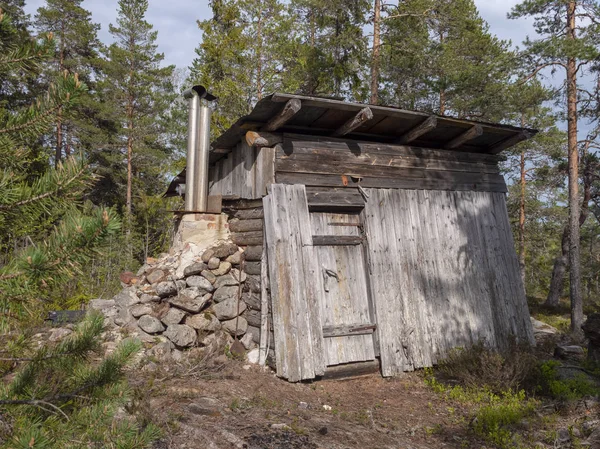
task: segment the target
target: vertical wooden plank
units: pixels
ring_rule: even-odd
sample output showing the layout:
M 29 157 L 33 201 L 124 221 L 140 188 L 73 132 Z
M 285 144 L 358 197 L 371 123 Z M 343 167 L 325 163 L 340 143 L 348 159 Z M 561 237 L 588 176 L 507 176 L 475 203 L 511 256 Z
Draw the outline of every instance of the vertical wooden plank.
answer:
M 243 138 L 238 147 L 238 150 L 240 154 L 240 167 L 239 171 L 240 175 L 239 186 L 239 194 L 240 198 L 249 199 L 255 198 L 254 194 L 255 170 L 256 163 L 254 147 L 249 146 Z
M 281 347 L 281 354 L 277 355 L 278 375 L 292 381 L 311 379 L 324 373 L 325 367 L 323 352 L 322 329 L 318 308 L 319 301 L 317 296 L 322 286 L 315 267 L 315 258 L 313 250 L 307 201 L 304 185 L 288 186 L 274 184 L 263 201 L 265 209 L 265 226 L 267 241 L 272 304 L 275 329 L 276 350 Z
M 221 180 L 221 188 L 223 196 L 229 196 L 233 195 L 233 175 L 232 171 L 233 167 L 233 154 L 229 153 L 226 157 L 221 160 L 222 162 L 221 167 L 222 171 Z
M 259 351 L 259 365 L 265 366 L 268 354 L 268 349 L 270 344 L 269 339 L 270 334 L 268 316 L 269 318 L 269 306 L 268 287 L 269 283 L 268 268 L 268 261 L 267 246 L 265 242 L 262 247 L 261 266 L 261 321 L 260 326 Z M 265 230 L 263 225 L 263 241 L 266 242 Z
M 260 198 L 266 194 L 268 185 L 275 183 L 275 156 L 277 149 L 281 147 L 281 145 L 277 145 L 276 147 L 268 147 L 256 148 L 256 162 L 254 188 L 254 198 Z

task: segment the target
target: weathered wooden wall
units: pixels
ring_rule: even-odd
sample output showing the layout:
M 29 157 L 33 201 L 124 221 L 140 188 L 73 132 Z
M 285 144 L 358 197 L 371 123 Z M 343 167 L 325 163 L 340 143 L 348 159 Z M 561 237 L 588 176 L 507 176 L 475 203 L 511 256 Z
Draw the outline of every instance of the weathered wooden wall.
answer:
M 359 184 L 363 187 L 401 189 L 424 189 L 507 192 L 506 186 L 498 167 L 498 156 L 483 154 L 427 149 L 405 146 L 357 142 L 339 139 L 326 139 L 312 136 L 285 135 L 284 142 L 276 147 L 275 178 L 277 183 L 288 184 L 303 184 L 314 189 L 319 187 L 324 191 L 333 188 L 355 187 Z
M 503 193 L 484 192 L 367 189 L 369 198 L 362 216 L 365 227 L 372 292 L 376 311 L 383 374 L 389 376 L 434 364 L 454 347 L 467 346 L 482 340 L 497 348 L 505 348 L 511 334 L 522 341 L 533 342 L 532 332 L 523 285 L 520 276 Z

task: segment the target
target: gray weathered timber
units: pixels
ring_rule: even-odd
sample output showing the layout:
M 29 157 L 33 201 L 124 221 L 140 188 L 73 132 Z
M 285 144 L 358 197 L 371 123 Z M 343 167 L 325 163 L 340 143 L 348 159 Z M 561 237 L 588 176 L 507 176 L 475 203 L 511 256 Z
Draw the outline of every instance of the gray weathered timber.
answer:
M 332 246 L 355 245 L 359 245 L 363 243 L 364 239 L 362 236 L 356 235 L 313 235 L 313 246 Z
M 264 215 L 263 214 L 262 203 L 261 207 L 253 209 L 240 209 L 228 210 L 227 213 L 230 219 L 250 220 L 255 219 L 262 219 Z
M 269 336 L 270 336 L 269 327 L 269 299 L 268 287 L 269 283 L 268 274 L 268 256 L 266 246 L 263 244 L 261 258 L 261 276 L 260 274 L 261 290 L 260 303 L 261 309 L 260 332 L 260 339 L 259 346 L 260 350 L 259 357 L 259 364 L 263 366 L 265 365 L 269 349 L 271 342 Z
M 262 198 L 267 192 L 267 186 L 275 182 L 275 154 L 282 145 L 278 145 L 275 147 L 268 147 L 256 148 L 256 166 L 255 181 L 254 198 Z
M 301 101 L 298 99 L 289 99 L 286 103 L 281 111 L 276 115 L 269 120 L 261 129 L 263 131 L 272 132 L 277 130 L 286 123 L 296 114 L 300 111 L 301 107 Z
M 471 345 L 482 340 L 495 349 L 504 347 L 512 334 L 520 341 L 532 342 L 532 331 L 506 211 L 504 195 L 497 193 L 367 189 L 369 197 L 362 215 L 366 235 L 378 337 L 380 342 L 382 373 L 386 376 L 433 364 L 444 358 L 453 347 Z
M 351 187 L 355 188 L 359 185 L 365 188 L 394 189 L 402 189 L 415 190 L 419 189 L 434 190 L 459 190 L 472 191 L 507 192 L 507 188 L 503 178 L 499 174 L 495 181 L 488 181 L 472 182 L 460 179 L 448 180 L 417 178 L 397 178 L 365 177 L 348 173 L 339 175 L 331 174 L 316 174 L 279 172 L 275 175 L 277 183 L 286 184 L 301 184 L 309 187 Z
M 251 219 L 243 220 L 237 219 L 233 219 L 229 221 L 229 228 L 231 232 L 239 232 L 258 231 L 262 231 L 263 227 L 263 219 Z
M 304 186 L 288 186 L 273 184 L 267 196 L 263 198 L 271 296 L 275 337 L 275 346 L 277 375 L 294 382 L 322 375 L 325 370 L 325 363 L 321 320 L 319 314 L 319 303 L 318 294 L 322 288 L 322 278 L 314 266 L 315 256 L 312 241 L 310 221 Z
M 361 211 L 364 207 L 364 198 L 357 189 L 349 189 L 345 188 L 341 189 L 330 188 L 306 187 L 309 210 L 317 212 L 320 211 L 324 212 L 329 211 Z
M 469 141 L 473 139 L 482 135 L 483 133 L 483 127 L 478 124 L 472 127 L 449 142 L 445 146 L 445 148 L 450 149 L 455 149 L 460 147 Z
M 248 246 L 244 252 L 244 256 L 246 261 L 261 261 L 262 257 L 263 249 L 263 245 L 258 245 L 256 246 Z
M 318 263 L 323 279 L 323 289 L 320 295 L 323 332 L 328 332 L 324 344 L 327 366 L 371 360 L 375 357 L 373 331 L 349 335 L 330 333 L 334 329 L 341 330 L 353 326 L 357 323 L 368 325 L 372 324 L 369 308 L 369 296 L 363 246 L 337 245 L 333 246 L 315 246 L 315 251 L 318 256 Z M 359 226 L 333 226 L 329 223 L 346 223 L 355 225 L 359 224 L 359 216 L 355 214 L 311 213 L 312 232 L 338 239 L 342 238 L 361 239 Z
M 232 242 L 240 246 L 262 245 L 263 241 L 263 235 L 262 231 L 251 231 L 247 232 L 235 232 L 231 233 L 231 238 Z
M 373 118 L 373 113 L 369 107 L 365 107 L 359 111 L 351 118 L 347 121 L 341 126 L 332 133 L 333 136 L 341 137 L 351 132 Z
M 437 124 L 437 117 L 432 115 L 406 133 L 395 142 L 398 144 L 407 144 L 417 139 L 423 135 L 436 128 Z

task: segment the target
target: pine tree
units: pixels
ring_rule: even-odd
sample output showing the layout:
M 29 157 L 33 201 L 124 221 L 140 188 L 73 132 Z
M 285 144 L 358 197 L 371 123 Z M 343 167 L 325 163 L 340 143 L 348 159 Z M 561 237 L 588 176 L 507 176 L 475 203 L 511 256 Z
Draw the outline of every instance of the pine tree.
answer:
M 73 333 L 55 345 L 45 345 L 33 351 L 21 343 L 3 341 L 3 355 L 9 354 L 14 357 L 3 357 L 0 366 L 0 375 L 11 374 L 12 381 L 0 385 L 0 409 L 3 421 L 11 426 L 0 426 L 0 448 L 32 448 L 37 449 L 98 447 L 147 448 L 159 435 L 158 429 L 151 424 L 143 427 L 133 419 L 120 419 L 116 417 L 118 409 L 126 406 L 132 395 L 131 389 L 124 380 L 126 366 L 141 347 L 140 342 L 132 339 L 124 340 L 111 354 L 94 361 L 101 353 L 101 334 L 103 330 L 104 317 L 98 313 L 91 313 L 75 329 Z
M 162 173 L 169 156 L 169 147 L 165 141 L 165 118 L 174 96 L 171 80 L 174 66 L 160 67 L 165 55 L 157 52 L 157 33 L 145 19 L 148 6 L 148 0 L 120 0 L 116 26 L 110 25 L 109 30 L 116 42 L 107 48 L 100 93 L 107 103 L 106 118 L 114 125 L 114 132 L 109 136 L 109 140 L 102 150 L 105 154 L 98 154 L 96 162 L 104 173 L 114 171 L 111 175 L 116 185 L 106 187 L 114 189 L 122 186 L 124 176 L 125 192 L 123 204 L 129 220 L 134 210 L 134 197 L 140 192 L 151 194 L 162 193 L 163 184 L 156 182 Z
M 72 159 L 54 169 L 47 169 L 44 173 L 34 176 L 28 166 L 39 156 L 27 145 L 46 132 L 53 121 L 59 108 L 66 109 L 75 103 L 85 88 L 76 75 L 63 74 L 54 81 L 45 95 L 28 107 L 15 110 L 0 109 L 0 244 L 6 259 L 0 267 L 0 328 L 16 325 L 22 318 L 37 319 L 43 314 L 43 298 L 55 289 L 67 278 L 78 272 L 92 253 L 100 248 L 108 236 L 113 235 L 120 224 L 111 210 L 98 210 L 94 216 L 85 216 L 75 207 L 85 188 L 93 181 L 93 175 L 88 171 L 84 161 Z M 13 40 L 0 41 L 0 64 L 9 73 L 36 72 L 43 61 L 50 56 L 53 46 L 50 36 L 46 36 L 40 41 L 32 40 L 18 43 Z M 1 14 L 0 19 L 0 36 L 11 36 L 14 29 L 7 14 Z
M 482 118 L 500 120 L 508 109 L 504 101 L 515 67 L 515 57 L 509 50 L 509 43 L 500 40 L 489 32 L 489 27 L 480 16 L 472 0 L 447 1 L 407 0 L 399 4 L 385 19 L 383 43 L 386 56 L 384 71 L 384 83 L 388 92 L 386 96 L 396 105 L 427 110 L 443 115 L 452 115 L 463 118 Z
M 524 57 L 531 59 L 531 78 L 546 68 L 556 69 L 561 68 L 565 70 L 565 79 L 564 88 L 566 101 L 565 108 L 568 129 L 567 134 L 569 210 L 568 249 L 569 259 L 571 314 L 571 328 L 573 332 L 580 333 L 583 322 L 583 310 L 580 273 L 580 251 L 579 158 L 577 130 L 578 124 L 578 73 L 582 67 L 595 61 L 600 57 L 600 51 L 597 41 L 600 30 L 600 7 L 595 0 L 526 0 L 514 7 L 509 18 L 534 17 L 534 27 L 539 38 L 535 40 L 526 39 Z
M 97 37 L 100 26 L 92 22 L 90 12 L 81 7 L 82 0 L 47 0 L 45 7 L 39 8 L 36 17 L 36 29 L 43 33 L 52 33 L 57 43 L 57 49 L 45 72 L 52 78 L 63 72 L 78 73 L 80 80 L 86 83 L 88 90 L 82 95 L 77 106 L 71 109 L 69 116 L 65 116 L 60 107 L 56 116 L 54 143 L 55 164 L 59 163 L 62 159 L 84 148 L 89 139 L 88 134 L 97 129 L 92 120 L 97 113 L 96 100 L 92 98 L 97 71 L 98 57 L 101 45 Z

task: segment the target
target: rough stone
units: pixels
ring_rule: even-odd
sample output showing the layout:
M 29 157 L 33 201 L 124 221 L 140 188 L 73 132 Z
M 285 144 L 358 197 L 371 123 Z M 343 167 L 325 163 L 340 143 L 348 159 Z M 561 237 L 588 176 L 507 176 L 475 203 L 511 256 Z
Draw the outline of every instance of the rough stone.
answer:
M 206 349 L 207 352 L 212 354 L 213 353 L 221 352 L 221 349 L 227 345 L 231 345 L 233 343 L 233 339 L 228 333 L 221 331 L 217 331 L 202 338 L 201 343 Z
M 586 442 L 590 448 L 594 449 L 600 447 L 600 427 L 595 429 L 594 429 L 587 439 Z
M 251 326 L 249 323 L 246 335 L 252 335 L 252 338 L 255 343 L 260 343 L 260 329 L 257 327 Z
M 147 315 L 152 314 L 153 310 L 149 305 L 145 304 L 137 304 L 130 308 L 131 313 L 133 317 L 138 318 L 142 316 L 143 315 Z
M 113 299 L 117 307 L 129 307 L 140 302 L 140 300 L 137 295 L 134 287 L 129 287 L 124 289 L 116 295 Z
M 261 308 L 261 299 L 259 294 L 248 292 L 244 292 L 242 295 L 242 300 L 246 303 L 249 308 L 256 310 L 260 310 Z
M 577 345 L 559 345 L 555 347 L 554 356 L 561 359 L 570 360 L 582 360 L 585 355 L 584 351 L 582 347 Z
M 146 303 L 159 302 L 161 298 L 159 296 L 155 295 L 151 295 L 146 293 L 142 293 L 140 297 L 140 299 L 141 303 L 146 304 Z
M 201 258 L 202 262 L 207 263 L 208 263 L 211 258 L 212 258 L 214 254 L 214 250 L 212 249 L 208 249 L 202 254 Z
M 561 428 L 557 430 L 557 435 L 556 439 L 559 444 L 563 444 L 569 442 L 571 439 L 571 435 L 568 428 Z
M 130 285 L 136 284 L 139 279 L 132 272 L 128 271 L 120 273 L 120 281 L 125 284 Z
M 214 292 L 213 296 L 213 300 L 218 303 L 231 298 L 235 298 L 237 299 L 239 287 L 235 286 L 224 286 L 219 288 Z
M 185 275 L 185 270 L 191 265 L 197 262 L 200 255 L 200 247 L 192 242 L 186 244 L 185 248 L 183 250 L 180 254 L 179 261 L 177 268 L 175 272 L 177 279 L 182 279 Z
M 217 257 L 212 257 L 208 262 L 208 267 L 210 270 L 214 270 L 218 268 L 221 262 L 220 259 L 216 258 Z
M 211 313 L 207 312 L 189 316 L 185 319 L 185 324 L 191 327 L 200 331 L 208 331 L 213 332 L 219 330 L 221 327 L 220 321 Z
M 146 280 L 151 284 L 156 284 L 156 283 L 164 281 L 166 278 L 167 273 L 160 269 L 156 269 L 152 271 L 146 276 Z
M 238 248 L 236 244 L 230 243 L 222 243 L 212 248 L 213 252 L 213 256 L 221 259 L 229 256 L 237 252 Z
M 148 315 L 143 315 L 138 321 L 138 326 L 145 332 L 152 334 L 156 333 L 163 332 L 165 329 L 160 320 L 152 316 Z
M 200 274 L 203 271 L 207 269 L 207 265 L 205 263 L 201 262 L 195 262 L 185 268 L 183 273 L 185 277 L 196 275 Z
M 196 402 L 188 405 L 188 411 L 193 414 L 204 416 L 219 416 L 221 412 L 221 407 L 219 402 L 217 399 L 206 397 L 196 398 Z
M 531 324 L 532 322 L 534 336 L 536 339 L 543 338 L 550 335 L 554 335 L 560 332 L 556 328 L 538 320 L 530 316 Z
M 183 347 L 191 347 L 196 343 L 197 339 L 196 331 L 192 328 L 184 324 L 175 324 L 169 326 L 163 335 L 173 342 L 176 346 Z
M 124 327 L 132 323 L 135 319 L 131 313 L 131 310 L 128 308 L 120 308 L 116 314 L 113 319 L 114 324 L 121 327 Z
M 181 323 L 181 322 L 187 314 L 184 311 L 174 307 L 171 307 L 165 315 L 161 318 L 162 323 L 168 326 Z
M 187 284 L 185 280 L 181 279 L 175 281 L 176 287 L 177 287 L 177 291 L 180 291 L 186 288 L 187 286 Z
M 247 360 L 248 362 L 254 364 L 258 364 L 259 361 L 260 351 L 258 348 L 256 348 L 251 350 L 246 354 Z
M 50 335 L 48 339 L 52 342 L 56 342 L 61 340 L 72 333 L 73 332 L 71 329 L 65 328 L 56 328 L 51 330 Z
M 239 265 L 241 261 L 242 257 L 242 253 L 238 251 L 239 252 L 233 253 L 235 254 L 229 255 L 225 260 L 233 265 Z
M 167 361 L 171 359 L 171 353 L 174 348 L 173 343 L 169 341 L 165 341 L 157 344 L 150 349 L 147 353 L 148 355 L 157 359 L 160 361 Z
M 599 427 L 600 423 L 600 420 L 589 420 L 582 423 L 582 429 L 585 435 L 588 435 L 592 433 L 595 429 Z
M 205 270 L 201 272 L 201 275 L 206 279 L 213 284 L 216 282 L 217 278 L 212 272 L 208 270 Z
M 220 262 L 218 268 L 212 270 L 213 274 L 217 276 L 222 276 L 230 272 L 230 271 L 232 267 L 231 263 L 227 262 Z
M 161 282 L 155 285 L 155 290 L 157 295 L 162 298 L 168 297 L 173 295 L 177 293 L 177 285 L 172 281 L 164 281 L 166 282 Z
M 209 280 L 201 276 L 193 275 L 186 279 L 187 286 L 191 287 L 195 287 L 208 292 L 213 292 L 215 289 Z
M 248 275 L 246 281 L 244 285 L 244 291 L 250 292 L 253 293 L 260 293 L 261 291 L 261 285 L 260 276 L 252 275 Z
M 252 349 L 256 346 L 253 340 L 253 335 L 249 333 L 246 333 L 240 340 L 241 343 L 247 351 L 248 350 Z
M 216 289 L 217 288 L 224 286 L 235 286 L 239 285 L 239 282 L 236 277 L 234 277 L 232 273 L 230 273 L 223 276 L 218 277 L 216 280 L 215 284 L 214 284 Z
M 238 317 L 227 321 L 223 321 L 221 324 L 223 329 L 233 335 L 235 334 L 236 330 L 236 321 L 237 323 L 237 337 L 244 335 L 246 333 L 248 326 L 246 319 L 242 317 Z
M 261 312 L 256 310 L 249 309 L 245 311 L 244 316 L 247 320 L 249 325 L 259 328 L 260 328 L 261 324 Z
M 184 290 L 176 297 L 170 299 L 169 301 L 171 305 L 191 313 L 199 313 L 210 300 L 212 296 L 209 292 L 203 295 L 199 294 L 195 294 L 187 293 L 191 290 L 195 290 L 198 291 L 198 289 L 190 288 Z
M 246 309 L 246 305 L 242 301 L 238 301 L 237 298 L 230 298 L 226 300 L 216 304 L 212 308 L 213 312 L 217 318 L 221 321 L 228 320 L 234 318 L 243 313 Z

